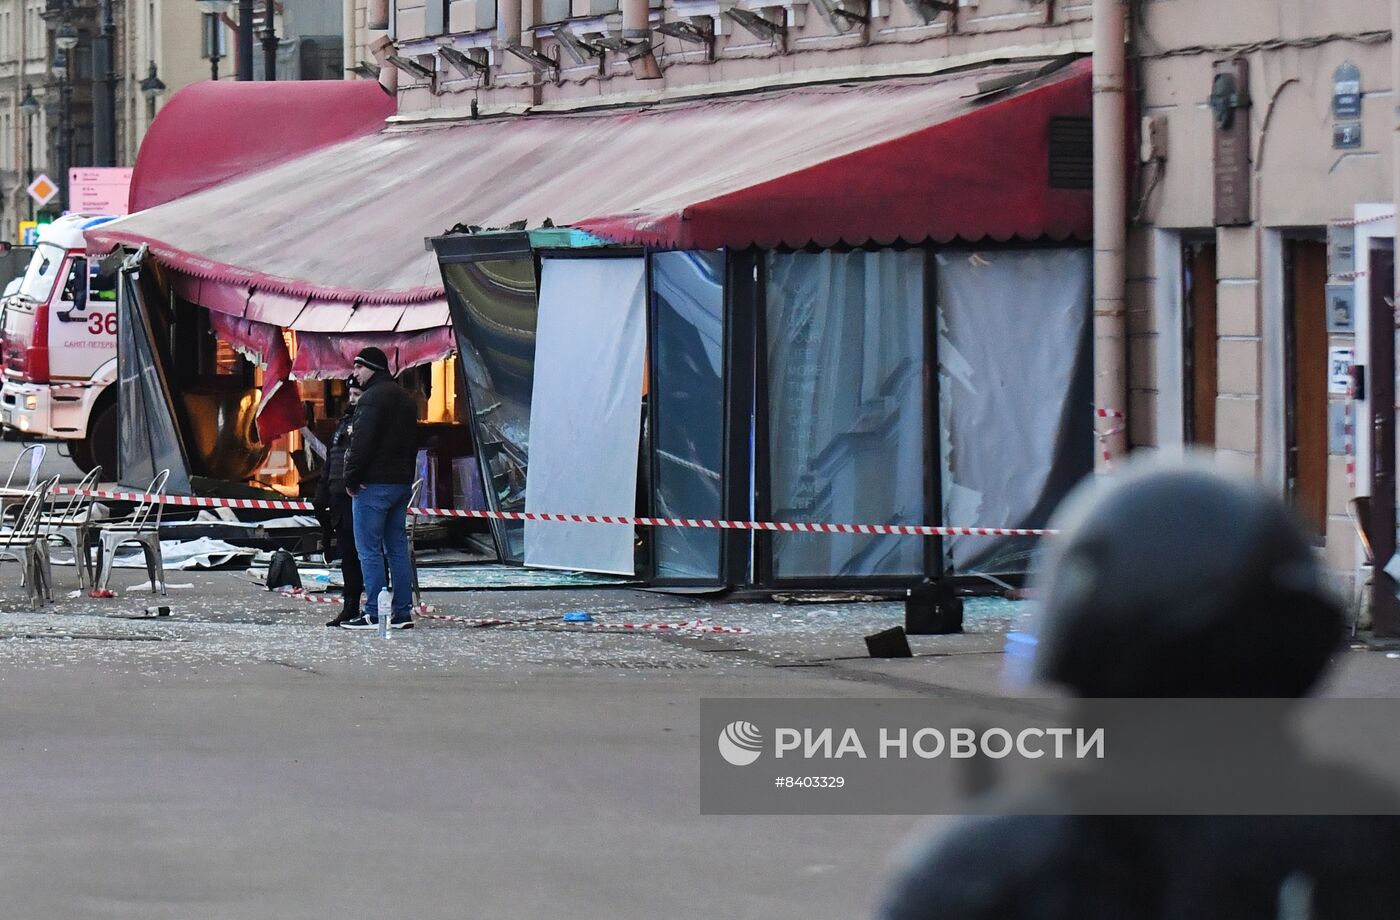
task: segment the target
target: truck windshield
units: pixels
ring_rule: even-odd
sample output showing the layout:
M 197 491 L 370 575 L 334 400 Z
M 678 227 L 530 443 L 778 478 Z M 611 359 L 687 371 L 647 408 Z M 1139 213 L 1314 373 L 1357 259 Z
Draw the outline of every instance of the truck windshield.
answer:
M 61 247 L 50 244 L 40 243 L 36 249 L 27 268 L 18 292 L 22 296 L 40 302 L 46 301 L 52 291 L 63 261 L 64 251 Z

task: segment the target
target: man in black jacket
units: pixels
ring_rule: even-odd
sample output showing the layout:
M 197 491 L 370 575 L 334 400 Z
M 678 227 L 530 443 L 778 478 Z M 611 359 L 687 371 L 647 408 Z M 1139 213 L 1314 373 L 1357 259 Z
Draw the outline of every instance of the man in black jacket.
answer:
M 313 502 L 323 522 L 323 543 L 327 561 L 340 557 L 344 589 L 342 609 L 326 626 L 336 626 L 359 618 L 364 584 L 359 556 L 356 548 L 353 527 L 352 500 L 346 491 L 346 459 L 355 417 L 355 407 L 362 392 L 360 382 L 353 377 L 349 380 L 348 393 L 349 407 L 337 426 L 327 448 L 326 464 Z
M 348 629 L 377 629 L 379 616 L 391 613 L 378 610 L 378 596 L 386 584 L 386 559 L 393 592 L 390 628 L 412 629 L 412 575 L 405 520 L 415 471 L 417 407 L 412 397 L 392 379 L 384 351 L 368 346 L 355 358 L 353 374 L 365 389 L 359 401 L 346 462 L 346 492 L 353 497 L 354 532 L 365 581 L 365 608 L 362 616 L 339 625 Z

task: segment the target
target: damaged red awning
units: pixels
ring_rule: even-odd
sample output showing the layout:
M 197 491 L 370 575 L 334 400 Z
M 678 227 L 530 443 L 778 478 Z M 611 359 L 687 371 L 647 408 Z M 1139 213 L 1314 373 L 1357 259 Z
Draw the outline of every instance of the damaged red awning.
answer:
M 364 312 L 369 306 L 439 303 L 443 295 L 438 266 L 423 241 L 459 224 L 502 229 L 516 223 L 578 227 L 611 241 L 681 249 L 886 244 L 901 241 L 1089 239 L 1092 225 L 1091 190 L 1051 186 L 1051 135 L 1057 118 L 1082 128 L 1091 113 L 1090 62 L 1082 60 L 1045 74 L 1041 62 L 1005 63 L 944 75 L 785 89 L 616 111 L 500 117 L 446 126 L 393 128 L 315 152 L 254 175 L 92 229 L 87 237 L 94 248 L 149 243 L 153 257 L 191 278 L 299 300 L 308 326 L 343 320 L 342 331 L 403 330 L 408 311 Z
M 134 212 L 172 201 L 248 173 L 263 170 L 331 144 L 377 132 L 395 111 L 394 101 L 374 81 L 285 81 L 265 82 L 197 81 L 178 92 L 163 106 L 144 137 L 134 166 L 128 208 Z

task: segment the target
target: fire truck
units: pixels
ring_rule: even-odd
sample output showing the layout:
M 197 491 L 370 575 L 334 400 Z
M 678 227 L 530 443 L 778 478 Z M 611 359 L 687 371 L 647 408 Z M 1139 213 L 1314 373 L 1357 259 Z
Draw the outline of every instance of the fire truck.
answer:
M 116 477 L 119 425 L 116 380 L 117 354 L 116 273 L 105 271 L 86 253 L 83 230 L 115 218 L 104 214 L 69 214 L 40 228 L 34 252 L 23 275 L 9 284 L 0 303 L 0 354 L 3 358 L 3 386 L 0 390 L 0 422 L 26 439 L 54 439 L 67 444 L 73 461 L 85 472 L 100 464 L 108 476 Z

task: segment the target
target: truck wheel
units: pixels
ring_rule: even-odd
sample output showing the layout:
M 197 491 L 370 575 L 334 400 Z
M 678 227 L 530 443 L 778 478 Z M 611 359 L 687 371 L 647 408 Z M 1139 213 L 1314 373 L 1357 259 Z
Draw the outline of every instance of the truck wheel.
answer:
M 95 409 L 89 424 L 87 437 L 81 441 L 74 442 L 71 449 L 73 460 L 85 474 L 100 464 L 102 468 L 102 477 L 114 481 L 117 477 L 119 433 L 119 410 L 115 400 L 104 400 Z

